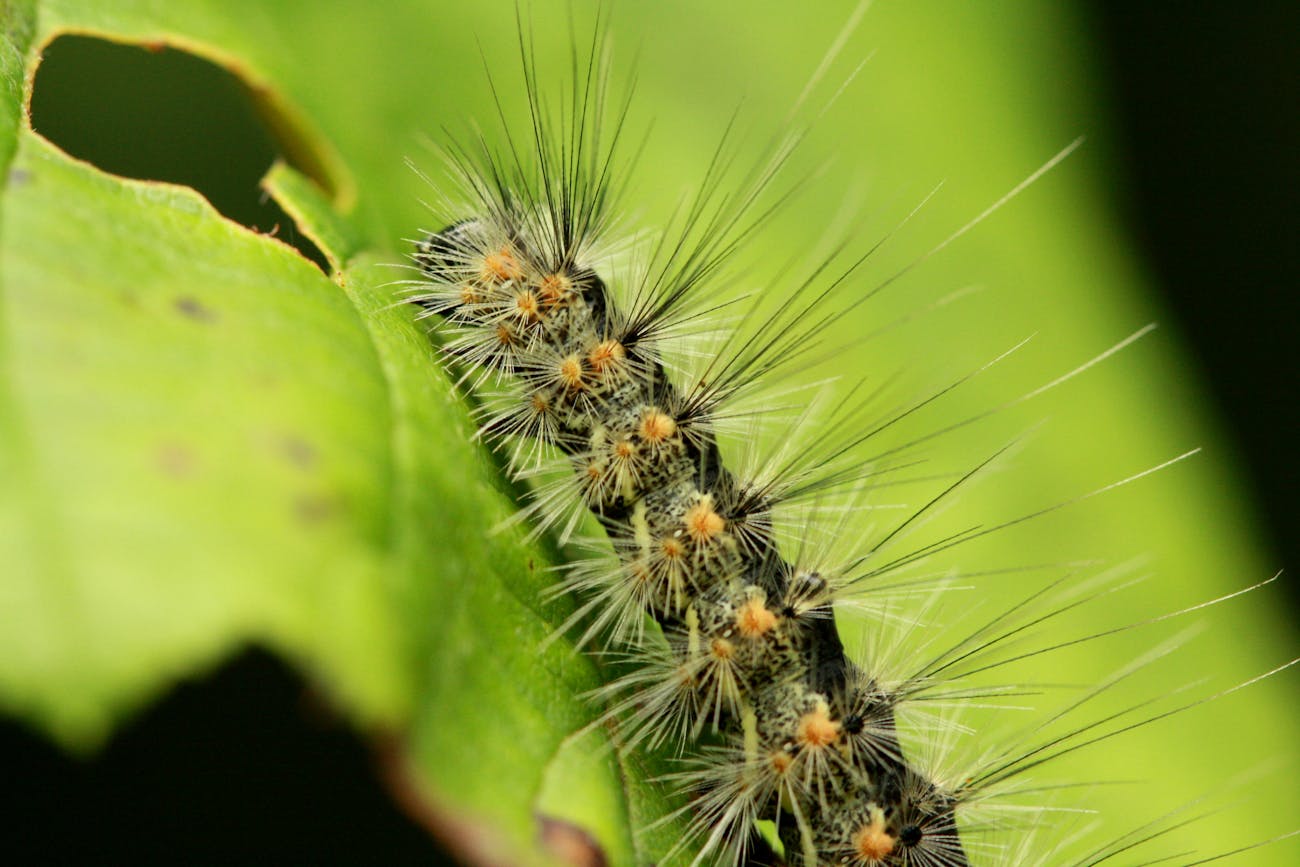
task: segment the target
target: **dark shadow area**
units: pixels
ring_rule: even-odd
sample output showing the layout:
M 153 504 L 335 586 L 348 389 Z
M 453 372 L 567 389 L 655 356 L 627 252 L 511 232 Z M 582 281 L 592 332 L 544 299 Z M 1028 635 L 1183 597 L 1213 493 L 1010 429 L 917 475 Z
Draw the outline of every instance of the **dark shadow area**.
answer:
M 88 761 L 69 758 L 45 741 L 8 721 L 0 721 L 0 761 L 11 804 L 0 813 L 0 836 L 14 864 L 454 864 L 424 832 L 398 811 L 380 780 L 375 756 L 345 724 L 324 712 L 302 680 L 271 655 L 251 650 L 203 681 L 182 685 L 119 733 L 100 755 Z
M 1300 4 L 1292 2 L 1169 4 L 1108 0 L 1093 6 L 1094 33 L 1127 171 L 1121 196 L 1131 231 L 1158 277 L 1176 326 L 1187 338 L 1203 379 L 1209 384 L 1221 418 L 1239 446 L 1266 525 L 1261 527 L 1287 571 L 1282 582 L 1300 607 L 1300 506 L 1295 495 L 1300 482 L 1300 215 Z M 1238 576 L 1243 585 L 1267 576 Z
M 32 88 L 31 116 L 32 128 L 68 153 L 116 175 L 187 185 L 202 193 L 223 216 L 282 239 L 328 273 L 329 266 L 317 246 L 299 234 L 292 220 L 257 185 L 276 157 L 290 150 L 276 141 L 247 87 L 229 71 L 187 52 L 168 48 L 149 49 L 83 36 L 62 36 L 47 45 Z

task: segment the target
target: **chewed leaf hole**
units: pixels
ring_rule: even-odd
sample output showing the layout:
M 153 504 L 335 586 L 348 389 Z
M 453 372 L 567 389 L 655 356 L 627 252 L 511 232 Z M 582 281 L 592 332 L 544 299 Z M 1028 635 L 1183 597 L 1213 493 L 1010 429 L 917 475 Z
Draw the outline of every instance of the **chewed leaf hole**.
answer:
M 288 119 L 270 116 L 272 108 L 235 74 L 201 57 L 175 48 L 126 45 L 88 36 L 63 35 L 46 46 L 33 85 L 30 106 L 32 128 L 71 155 L 119 176 L 181 184 L 197 189 L 222 214 L 257 231 L 273 235 L 294 247 L 328 274 L 329 268 L 323 253 L 296 229 L 292 219 L 259 186 L 259 181 L 278 157 L 327 188 L 331 185 L 309 161 L 294 157 L 304 151 L 302 141 L 287 142 L 276 131 L 293 129 Z

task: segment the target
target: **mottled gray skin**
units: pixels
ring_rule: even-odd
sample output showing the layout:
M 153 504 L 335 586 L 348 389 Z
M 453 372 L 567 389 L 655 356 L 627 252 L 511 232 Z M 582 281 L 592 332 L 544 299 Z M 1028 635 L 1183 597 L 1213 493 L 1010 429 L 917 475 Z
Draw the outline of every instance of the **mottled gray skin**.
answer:
M 690 707 L 707 706 L 720 677 L 726 681 L 719 721 L 720 736 L 754 767 L 752 781 L 743 786 L 758 818 L 783 816 L 780 826 L 788 863 L 966 867 L 953 816 L 956 803 L 905 762 L 893 730 L 893 700 L 847 660 L 836 629 L 827 582 L 815 574 L 800 573 L 781 557 L 762 520 L 765 504 L 753 501 L 722 462 L 707 419 L 684 416 L 684 401 L 651 348 L 640 345 L 614 312 L 605 285 L 592 270 L 539 260 L 517 231 L 492 233 L 484 224 L 469 220 L 430 236 L 417 247 L 416 262 L 429 279 L 431 291 L 415 300 L 472 337 L 478 331 L 485 342 L 504 340 L 488 362 L 517 376 L 525 387 L 524 413 L 534 428 L 547 431 L 583 480 L 587 504 L 613 540 L 629 581 L 642 574 L 662 577 L 648 592 L 648 611 L 659 623 L 680 667 L 665 676 L 684 678 L 699 693 Z M 599 353 L 613 345 L 621 356 L 605 365 Z M 672 587 L 669 574 L 683 579 Z

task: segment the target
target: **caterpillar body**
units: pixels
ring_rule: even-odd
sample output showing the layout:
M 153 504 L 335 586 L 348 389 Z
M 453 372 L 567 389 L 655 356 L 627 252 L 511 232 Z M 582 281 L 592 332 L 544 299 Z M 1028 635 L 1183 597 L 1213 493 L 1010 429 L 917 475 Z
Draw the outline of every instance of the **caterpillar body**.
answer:
M 900 676 L 886 678 L 872 660 L 851 660 L 841 640 L 834 609 L 866 581 L 903 572 L 958 537 L 878 563 L 871 556 L 927 507 L 859 546 L 864 554 L 833 564 L 778 529 L 782 507 L 870 483 L 897 470 L 897 463 L 842 460 L 815 469 L 797 458 L 753 479 L 736 472 L 719 443 L 733 400 L 752 381 L 773 376 L 813 346 L 848 273 L 798 282 L 782 312 L 752 328 L 748 341 L 713 356 L 687 386 L 662 348 L 715 306 L 708 285 L 743 242 L 760 200 L 788 154 L 789 142 L 780 142 L 731 205 L 711 173 L 686 213 L 680 237 L 662 237 L 641 269 L 612 274 L 599 266 L 616 220 L 616 133 L 604 142 L 605 80 L 594 48 L 558 119 L 548 114 L 525 50 L 531 146 L 495 150 L 485 141 L 448 150 L 457 187 L 444 227 L 419 239 L 412 259 L 421 274 L 408 295 L 437 329 L 442 350 L 482 402 L 482 435 L 509 453 L 515 476 L 534 477 L 558 455 L 568 472 L 537 488 L 524 515 L 569 537 L 586 509 L 603 528 L 614 553 L 574 565 L 558 589 L 577 598 L 577 611 L 562 628 L 627 661 L 631 669 L 598 694 L 624 746 L 676 750 L 688 764 L 668 782 L 686 794 L 691 835 L 663 859 L 684 855 L 693 863 L 748 864 L 776 858 L 793 867 L 968 867 L 998 853 L 982 836 L 1006 823 L 983 821 L 978 811 L 1020 772 L 1068 749 L 1065 737 L 987 753 L 982 764 L 955 777 L 941 774 L 906 747 L 897 719 L 905 705 L 927 696 L 958 700 L 991 694 L 949 686 L 958 671 L 1001 665 L 980 655 L 1079 600 L 1008 612 L 951 641 Z M 848 412 L 836 420 L 860 425 L 828 451 L 840 456 L 912 411 L 904 409 L 868 425 Z M 1137 844 L 1133 838 L 1116 838 L 1076 863 L 1099 864 Z M 941 588 L 947 575 L 908 579 L 908 592 Z M 773 823 L 772 840 L 758 834 L 760 823 Z M 959 486 L 970 474 L 957 478 L 932 504 Z M 1092 739 L 1086 724 L 1070 737 Z
M 668 732 L 697 738 L 708 723 L 726 733 L 716 766 L 705 773 L 728 797 L 701 814 L 710 826 L 741 842 L 751 821 L 788 812 L 787 845 L 806 863 L 888 863 L 895 850 L 912 852 L 898 863 L 965 864 L 952 815 L 958 795 L 941 790 L 905 763 L 893 732 L 892 699 L 847 661 L 835 627 L 828 580 L 783 560 L 768 526 L 769 502 L 763 492 L 739 482 L 722 462 L 698 395 L 682 394 L 669 381 L 662 364 L 637 334 L 645 325 L 620 319 L 600 278 L 562 249 L 541 255 L 522 212 L 494 226 L 464 222 L 423 242 L 416 260 L 454 296 L 424 296 L 422 302 L 467 329 L 466 351 L 490 353 L 491 363 L 514 373 L 523 385 L 522 411 L 509 425 L 546 438 L 571 458 L 579 476 L 583 500 L 605 527 L 621 562 L 609 574 L 577 581 L 602 604 L 595 621 L 626 643 L 648 613 L 660 624 L 669 649 L 665 658 L 632 675 L 650 695 L 636 721 L 649 741 L 660 742 Z

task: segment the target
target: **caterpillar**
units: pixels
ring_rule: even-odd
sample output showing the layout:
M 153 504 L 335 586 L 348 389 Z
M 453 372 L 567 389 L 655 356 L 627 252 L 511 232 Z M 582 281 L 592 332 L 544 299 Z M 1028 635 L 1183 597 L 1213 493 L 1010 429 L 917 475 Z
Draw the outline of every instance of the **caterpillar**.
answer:
M 986 658 L 1027 626 L 1079 604 L 1078 595 L 1043 604 L 1037 593 L 892 679 L 872 660 L 855 661 L 844 649 L 835 608 L 866 582 L 895 575 L 964 539 L 954 537 L 878 565 L 872 556 L 985 466 L 981 463 L 844 564 L 830 564 L 810 533 L 791 542 L 778 513 L 784 508 L 857 493 L 900 469 L 846 457 L 881 428 L 905 418 L 933 397 L 869 422 L 851 406 L 830 414 L 829 427 L 844 432 L 814 465 L 798 456 L 776 461 L 769 473 L 742 477 L 720 443 L 739 415 L 730 409 L 753 383 L 777 380 L 817 347 L 819 335 L 848 302 L 836 302 L 852 267 L 828 276 L 819 268 L 793 290 L 773 317 L 750 328 L 746 345 L 731 343 L 686 379 L 664 348 L 718 304 L 707 293 L 763 214 L 763 201 L 792 144 L 779 142 L 729 204 L 712 169 L 684 213 L 680 234 L 664 233 L 641 268 L 601 270 L 617 223 L 616 146 L 626 105 L 609 108 L 597 39 L 559 117 L 549 113 L 525 45 L 524 79 L 531 113 L 529 134 L 498 152 L 485 141 L 450 148 L 449 160 L 460 183 L 444 226 L 418 240 L 413 259 L 421 274 L 409 298 L 435 326 L 443 352 L 481 402 L 481 436 L 508 454 L 513 475 L 538 480 L 523 516 L 569 540 L 588 511 L 603 528 L 613 555 L 574 564 L 559 587 L 579 601 L 564 629 L 579 632 L 581 643 L 624 657 L 631 669 L 598 694 L 626 745 L 688 755 L 688 768 L 669 781 L 686 796 L 692 836 L 681 844 L 695 863 L 741 864 L 780 853 L 788 864 L 917 865 L 943 867 L 982 863 L 987 827 L 967 817 L 1016 774 L 1073 748 L 1048 739 L 1017 751 L 995 751 L 978 771 L 942 778 L 907 747 L 897 724 L 901 707 L 925 698 L 974 702 L 994 694 L 947 685 L 957 671 L 998 667 L 1007 660 Z M 1106 861 L 1135 843 L 1124 836 L 1094 848 L 1086 863 Z M 910 579 L 907 593 L 942 590 L 945 575 Z M 551 474 L 549 456 L 559 455 L 567 470 Z M 775 827 L 768 840 L 754 831 L 764 821 Z M 1088 725 L 1074 739 L 1094 738 Z

